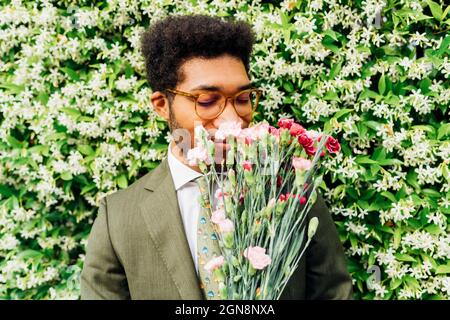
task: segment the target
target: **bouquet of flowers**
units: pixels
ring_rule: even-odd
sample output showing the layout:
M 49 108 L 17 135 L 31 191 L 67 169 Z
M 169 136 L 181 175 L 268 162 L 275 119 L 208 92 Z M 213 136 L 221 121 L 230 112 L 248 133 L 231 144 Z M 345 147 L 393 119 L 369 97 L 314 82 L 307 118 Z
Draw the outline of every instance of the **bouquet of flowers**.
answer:
M 317 198 L 317 188 L 323 182 L 319 169 L 319 160 L 327 153 L 339 153 L 340 147 L 339 142 L 330 135 L 307 129 L 290 119 L 279 119 L 277 128 L 264 122 L 242 129 L 238 123 L 223 123 L 215 133 L 214 142 L 204 127 L 198 125 L 195 130 L 196 147 L 188 151 L 187 158 L 190 165 L 198 165 L 205 177 L 207 188 L 206 196 L 209 203 L 209 216 L 220 245 L 221 256 L 215 257 L 204 266 L 219 285 L 221 299 L 279 299 L 290 277 L 296 269 L 318 226 L 319 220 L 314 216 L 306 227 L 306 215 Z M 224 141 L 228 147 L 225 157 L 215 153 L 215 145 L 218 139 Z

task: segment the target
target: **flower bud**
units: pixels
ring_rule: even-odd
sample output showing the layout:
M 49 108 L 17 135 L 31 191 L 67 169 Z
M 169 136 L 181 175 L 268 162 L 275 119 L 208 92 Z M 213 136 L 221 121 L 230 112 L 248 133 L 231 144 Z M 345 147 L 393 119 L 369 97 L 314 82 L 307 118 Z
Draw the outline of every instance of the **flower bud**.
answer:
M 316 232 L 319 222 L 319 221 L 317 217 L 312 217 L 310 221 L 308 227 L 308 239 L 311 239 L 313 237 Z
M 230 183 L 231 187 L 234 189 L 235 189 L 237 184 L 236 183 L 236 177 L 235 172 L 231 167 L 228 171 L 228 176 Z
M 252 186 L 254 182 L 254 178 L 252 172 L 248 171 L 245 170 L 244 172 L 244 176 L 245 180 L 249 186 Z

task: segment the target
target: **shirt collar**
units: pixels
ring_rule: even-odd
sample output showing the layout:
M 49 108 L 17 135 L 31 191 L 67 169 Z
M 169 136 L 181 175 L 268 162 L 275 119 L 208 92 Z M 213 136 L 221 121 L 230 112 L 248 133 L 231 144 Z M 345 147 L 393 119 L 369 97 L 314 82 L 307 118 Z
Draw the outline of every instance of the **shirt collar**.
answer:
M 168 149 L 168 163 L 171 173 L 175 188 L 177 190 L 179 189 L 187 183 L 203 175 L 202 174 L 194 170 L 188 166 L 183 163 L 178 159 L 175 156 L 172 152 L 172 145 L 173 141 L 170 141 Z

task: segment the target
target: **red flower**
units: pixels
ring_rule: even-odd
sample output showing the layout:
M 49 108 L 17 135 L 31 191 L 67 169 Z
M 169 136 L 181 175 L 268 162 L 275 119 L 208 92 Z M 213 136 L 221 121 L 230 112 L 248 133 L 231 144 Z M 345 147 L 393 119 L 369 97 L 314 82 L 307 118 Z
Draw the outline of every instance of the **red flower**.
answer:
M 315 154 L 317 150 L 317 148 L 313 146 L 311 147 L 305 148 L 307 154 L 311 156 L 315 155 Z
M 244 169 L 244 170 L 249 171 L 253 170 L 252 169 L 252 165 L 250 161 L 248 160 L 244 160 L 246 161 L 243 161 L 242 165 Z
M 277 177 L 277 185 L 279 188 L 282 184 L 282 178 L 279 174 Z
M 298 141 L 302 146 L 306 148 L 306 147 L 310 147 L 310 146 L 314 145 L 314 140 L 307 135 L 308 134 L 303 133 L 299 135 L 297 139 L 298 139 Z
M 279 201 L 282 202 L 286 201 L 286 196 L 283 194 L 281 194 L 279 198 Z
M 327 149 L 330 153 L 336 153 L 340 151 L 340 145 L 338 141 L 332 137 L 330 135 L 327 140 L 325 144 L 325 145 Z
M 281 118 L 283 119 L 279 119 L 278 124 L 279 127 L 281 128 L 290 129 L 292 125 L 294 122 L 294 120 L 293 119 Z
M 305 198 L 307 197 L 302 196 L 300 199 L 300 204 L 305 204 L 307 199 Z
M 239 198 L 239 202 L 241 205 L 244 204 L 244 195 L 241 191 Z
M 305 150 L 308 155 L 313 155 L 315 154 L 317 150 L 315 146 L 314 145 L 314 140 L 304 133 L 303 133 L 298 136 L 298 142 L 303 146 Z
M 306 131 L 302 126 L 296 123 L 293 123 L 290 128 L 290 133 L 291 135 L 296 137 L 302 134 Z

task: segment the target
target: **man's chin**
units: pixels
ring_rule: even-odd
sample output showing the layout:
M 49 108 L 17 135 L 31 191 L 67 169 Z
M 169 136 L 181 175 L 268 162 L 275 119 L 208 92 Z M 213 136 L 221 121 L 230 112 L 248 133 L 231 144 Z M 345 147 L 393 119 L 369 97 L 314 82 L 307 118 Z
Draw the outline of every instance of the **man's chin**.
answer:
M 230 148 L 230 145 L 227 143 L 215 141 L 215 164 L 219 166 L 221 165 L 222 159 L 225 163 L 227 154 Z

